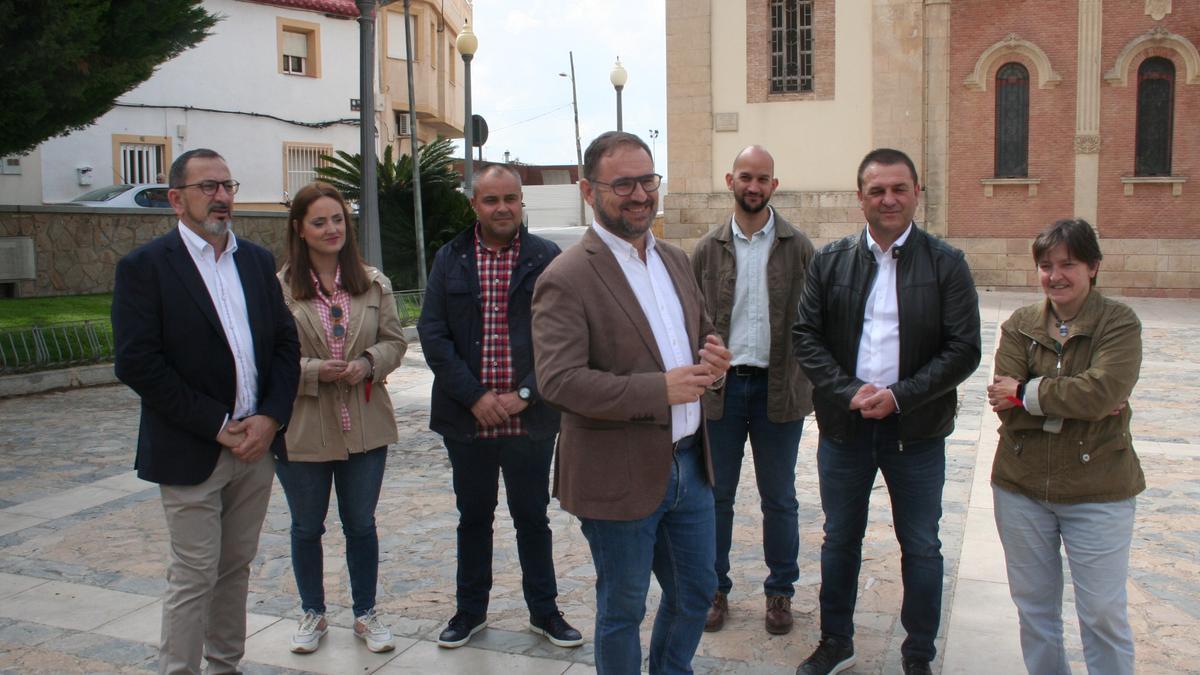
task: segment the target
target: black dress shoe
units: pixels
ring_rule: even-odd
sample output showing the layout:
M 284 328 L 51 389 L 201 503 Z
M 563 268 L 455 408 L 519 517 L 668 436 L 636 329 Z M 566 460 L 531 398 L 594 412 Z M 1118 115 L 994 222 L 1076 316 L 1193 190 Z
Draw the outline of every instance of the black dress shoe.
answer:
M 485 615 L 476 615 L 460 611 L 450 619 L 447 627 L 442 631 L 438 639 L 438 646 L 445 648 L 456 648 L 466 644 L 474 634 L 486 627 L 487 623 Z
M 931 675 L 931 671 L 930 662 L 918 657 L 905 657 L 902 662 L 904 675 Z
M 545 636 L 553 644 L 560 647 L 576 647 L 583 644 L 583 639 L 580 633 L 566 621 L 561 611 L 556 611 L 543 617 L 530 617 L 529 627 L 532 632 Z

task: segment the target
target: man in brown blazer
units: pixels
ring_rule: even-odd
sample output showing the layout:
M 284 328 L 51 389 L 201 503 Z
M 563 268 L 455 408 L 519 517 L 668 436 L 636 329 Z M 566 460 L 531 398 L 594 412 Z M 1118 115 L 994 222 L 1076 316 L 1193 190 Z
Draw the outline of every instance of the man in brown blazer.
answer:
M 652 570 L 663 591 L 651 639 L 649 662 L 650 673 L 689 673 L 716 586 L 713 475 L 700 398 L 707 389 L 721 386 L 731 356 L 704 313 L 703 299 L 684 253 L 648 233 L 656 214 L 659 183 L 649 148 L 636 135 L 609 131 L 593 141 L 586 152 L 580 189 L 595 213 L 595 221 L 578 244 L 555 259 L 538 280 L 533 303 L 533 337 L 538 387 L 544 399 L 563 411 L 553 489 L 564 509 L 580 518 L 597 571 L 596 666 L 600 675 L 639 672 L 641 665 L 640 629 Z

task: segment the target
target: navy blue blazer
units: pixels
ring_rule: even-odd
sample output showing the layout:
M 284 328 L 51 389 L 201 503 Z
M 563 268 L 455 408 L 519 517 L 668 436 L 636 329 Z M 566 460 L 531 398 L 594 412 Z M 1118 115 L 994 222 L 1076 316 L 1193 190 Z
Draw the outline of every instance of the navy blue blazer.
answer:
M 135 466 L 140 479 L 167 485 L 196 485 L 209 478 L 222 450 L 216 438 L 227 415 L 232 415 L 237 394 L 234 358 L 212 299 L 177 228 L 127 254 L 117 265 L 112 310 L 116 376 L 141 397 L 141 416 Z M 299 343 L 294 321 L 283 301 L 271 252 L 240 237 L 237 250 L 233 255 L 244 291 L 257 369 L 258 413 L 270 416 L 282 426 L 271 444 L 272 453 L 285 458 L 283 428 L 289 422 L 299 380 Z
M 446 437 L 463 442 L 475 440 L 476 421 L 470 409 L 488 390 L 481 384 L 482 318 L 481 296 L 475 252 L 475 227 L 470 227 L 441 248 L 436 255 L 429 277 L 418 327 L 423 354 L 435 377 L 431 397 L 430 429 Z M 520 252 L 509 283 L 507 315 L 515 388 L 528 387 L 533 393 L 532 403 L 521 413 L 522 428 L 533 439 L 551 438 L 558 432 L 560 413 L 540 399 L 535 376 L 531 324 L 531 308 L 534 286 L 542 271 L 562 251 L 551 241 L 531 234 L 522 225 Z

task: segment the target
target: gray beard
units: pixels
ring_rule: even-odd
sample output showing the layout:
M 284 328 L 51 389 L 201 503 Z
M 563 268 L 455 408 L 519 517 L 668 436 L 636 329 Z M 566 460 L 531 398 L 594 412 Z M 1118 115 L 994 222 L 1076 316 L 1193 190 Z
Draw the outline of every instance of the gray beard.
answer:
M 223 221 L 212 219 L 207 219 L 202 224 L 204 231 L 214 237 L 223 235 L 231 229 L 232 222 L 229 218 Z

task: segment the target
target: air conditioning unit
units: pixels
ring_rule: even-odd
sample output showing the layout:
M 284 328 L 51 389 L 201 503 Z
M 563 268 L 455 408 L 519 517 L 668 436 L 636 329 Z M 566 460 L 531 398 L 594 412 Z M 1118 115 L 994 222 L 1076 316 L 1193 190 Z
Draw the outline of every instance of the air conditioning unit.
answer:
M 397 135 L 401 137 L 408 137 L 412 135 L 409 115 L 407 111 L 401 111 L 396 113 L 396 117 Z

